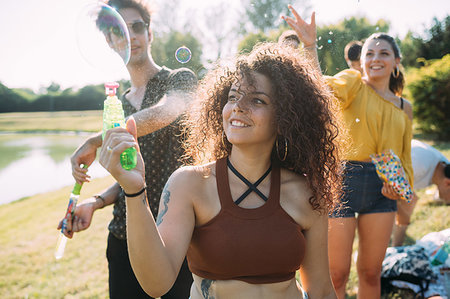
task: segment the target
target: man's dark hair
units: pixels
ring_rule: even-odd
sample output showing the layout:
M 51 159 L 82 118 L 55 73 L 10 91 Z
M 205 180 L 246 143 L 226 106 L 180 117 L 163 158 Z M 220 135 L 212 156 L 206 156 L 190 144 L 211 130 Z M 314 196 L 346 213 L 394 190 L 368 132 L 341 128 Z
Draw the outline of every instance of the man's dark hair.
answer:
M 133 8 L 137 10 L 141 16 L 144 22 L 148 25 L 150 24 L 152 11 L 147 1 L 135 0 L 111 0 L 106 3 L 118 11 L 119 9 L 129 8 Z
M 283 32 L 279 38 L 278 41 L 279 44 L 282 44 L 286 42 L 294 42 L 298 44 L 302 43 L 294 30 L 288 30 L 284 32 Z
M 444 173 L 446 178 L 450 178 L 450 164 L 447 164 L 446 162 L 446 166 L 444 168 Z
M 354 61 L 358 61 L 360 60 L 360 56 L 363 44 L 359 41 L 350 41 L 345 47 L 344 51 L 346 60 Z

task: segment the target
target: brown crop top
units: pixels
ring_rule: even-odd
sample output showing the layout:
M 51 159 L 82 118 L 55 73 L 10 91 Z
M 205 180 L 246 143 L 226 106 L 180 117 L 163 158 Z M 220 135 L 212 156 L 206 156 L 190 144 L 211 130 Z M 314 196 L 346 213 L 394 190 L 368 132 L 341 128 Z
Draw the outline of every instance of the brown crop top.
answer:
M 241 208 L 233 202 L 229 186 L 228 173 L 226 158 L 216 161 L 216 181 L 222 210 L 213 219 L 201 226 L 195 227 L 187 255 L 190 270 L 195 274 L 203 278 L 215 280 L 239 280 L 254 284 L 274 283 L 292 279 L 295 275 L 295 271 L 300 268 L 305 252 L 305 240 L 300 225 L 293 220 L 283 209 L 280 205 L 280 168 L 274 165 L 271 175 L 271 182 L 269 198 L 265 204 L 255 209 Z

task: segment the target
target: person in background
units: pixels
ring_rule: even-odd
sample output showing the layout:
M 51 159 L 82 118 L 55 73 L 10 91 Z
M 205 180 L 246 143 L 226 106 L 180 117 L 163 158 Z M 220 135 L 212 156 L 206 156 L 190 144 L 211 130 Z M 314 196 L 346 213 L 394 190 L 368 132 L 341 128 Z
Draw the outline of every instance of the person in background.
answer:
M 297 49 L 301 43 L 295 31 L 291 30 L 287 30 L 282 33 L 278 39 L 278 43 L 282 45 L 289 46 L 293 47 L 293 48 Z
M 180 116 L 186 111 L 197 83 L 197 79 L 193 72 L 185 68 L 173 70 L 157 65 L 152 58 L 150 48 L 154 36 L 150 26 L 151 12 L 147 1 L 131 0 L 112 0 L 106 3 L 116 9 L 123 18 L 129 29 L 131 46 L 131 57 L 126 67 L 130 75 L 131 87 L 121 97 L 126 117 L 132 114 L 137 124 L 138 140 L 146 167 L 146 181 L 149 204 L 153 217 L 157 216 L 160 198 L 164 185 L 171 173 L 182 164 L 179 160 L 183 153 L 180 138 Z M 116 183 L 102 193 L 86 200 L 79 204 L 72 220 L 64 233 L 70 239 L 74 232 L 81 232 L 89 227 L 95 210 L 114 203 L 113 218 L 108 227 L 109 231 L 107 251 L 109 274 L 109 288 L 110 298 L 150 298 L 140 286 L 131 268 L 127 248 L 125 197 L 120 186 Z M 88 182 L 90 178 L 86 169 L 81 168 L 81 164 L 90 165 L 95 160 L 97 148 L 102 147 L 102 138 L 100 133 L 87 139 L 74 153 L 71 158 L 73 175 L 78 183 Z M 186 260 L 174 285 L 163 298 L 188 298 L 192 279 Z M 114 32 L 104 32 L 107 39 L 114 39 Z M 100 12 L 97 23 L 102 23 L 102 12 Z
M 413 139 L 411 143 L 411 148 L 412 164 L 414 172 L 414 187 L 415 191 L 428 187 L 434 184 L 437 186 L 439 197 L 446 204 L 450 204 L 450 167 L 449 160 L 443 154 L 433 147 L 421 141 Z M 398 201 L 398 209 L 396 215 L 396 222 L 394 226 L 391 245 L 394 246 L 402 246 L 404 242 L 407 228 L 409 226 L 412 213 L 419 198 L 414 191 L 413 199 L 410 203 L 403 201 Z
M 349 68 L 354 69 L 358 71 L 363 75 L 363 71 L 361 65 L 360 57 L 363 44 L 359 41 L 351 41 L 345 46 L 344 51 L 344 56 L 346 61 Z
M 395 191 L 378 177 L 370 156 L 391 149 L 400 158 L 409 182 L 413 183 L 413 173 L 411 161 L 412 119 L 412 105 L 401 96 L 404 84 L 404 78 L 400 68 L 401 55 L 398 46 L 392 37 L 383 33 L 377 33 L 370 36 L 364 43 L 361 54 L 363 76 L 359 71 L 348 69 L 341 72 L 332 77 L 326 76 L 327 81 L 341 107 L 350 145 L 343 158 L 347 161 L 344 172 L 344 192 L 341 209 L 330 213 L 328 249 L 332 279 L 338 298 L 345 298 L 345 291 L 350 271 L 352 251 L 356 228 L 358 232 L 359 240 L 357 262 L 358 284 L 358 298 L 380 298 L 380 282 L 381 267 L 390 238 L 397 208 L 397 200 L 391 200 Z M 293 8 L 289 5 L 294 17 L 283 17 L 299 37 L 310 57 L 314 58 L 316 67 L 320 68 L 317 58 L 315 12 L 311 17 L 311 23 L 307 24 Z
M 186 254 L 194 279 L 190 294 L 191 299 L 210 298 L 250 298 L 273 299 L 300 298 L 336 298 L 329 273 L 327 250 L 327 214 L 336 202 L 340 183 L 340 163 L 336 143 L 338 124 L 332 111 L 331 94 L 317 71 L 313 69 L 298 50 L 272 43 L 255 47 L 250 54 L 241 56 L 232 69 L 223 67 L 209 73 L 201 82 L 199 92 L 186 120 L 186 161 L 190 161 L 191 166 L 182 167 L 171 175 L 162 194 L 158 218 L 155 222 L 148 208 L 145 192 L 145 171 L 143 159 L 138 155 L 138 167 L 127 172 L 120 166 L 119 155 L 124 149 L 133 145 L 138 148 L 133 135 L 133 122 L 126 129 L 116 128 L 108 131 L 100 155 L 100 162 L 117 180 L 125 191 L 128 220 L 127 230 L 130 259 L 134 271 L 144 289 L 154 297 L 164 294 L 174 281 Z M 301 288 L 295 277 L 296 269 L 300 269 Z

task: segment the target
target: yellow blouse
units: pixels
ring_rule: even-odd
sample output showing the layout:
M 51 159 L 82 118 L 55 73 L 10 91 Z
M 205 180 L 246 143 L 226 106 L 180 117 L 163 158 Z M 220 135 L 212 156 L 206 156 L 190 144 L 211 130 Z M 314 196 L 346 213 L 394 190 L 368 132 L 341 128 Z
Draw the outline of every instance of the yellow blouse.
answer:
M 370 155 L 374 153 L 380 153 L 391 148 L 400 159 L 404 168 L 409 182 L 413 187 L 413 173 L 411 159 L 412 124 L 406 113 L 387 100 L 378 95 L 373 89 L 362 81 L 360 72 L 349 69 L 341 72 L 332 77 L 326 75 L 325 77 L 339 101 L 342 110 L 344 123 L 349 134 L 349 138 L 351 143 L 349 147 L 350 151 L 344 154 L 344 159 L 350 160 L 363 161 L 370 159 Z

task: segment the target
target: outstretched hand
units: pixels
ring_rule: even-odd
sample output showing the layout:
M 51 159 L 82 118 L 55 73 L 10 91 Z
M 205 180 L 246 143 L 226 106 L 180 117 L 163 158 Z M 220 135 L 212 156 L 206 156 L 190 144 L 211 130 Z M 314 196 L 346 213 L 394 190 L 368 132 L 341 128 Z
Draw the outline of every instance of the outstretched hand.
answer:
M 316 46 L 316 38 L 317 36 L 315 18 L 315 12 L 312 13 L 311 18 L 311 23 L 309 24 L 305 22 L 293 7 L 290 5 L 288 6 L 292 13 L 294 17 L 282 16 L 282 19 L 286 21 L 291 28 L 297 33 L 297 35 L 302 42 L 305 48 L 311 48 Z
M 102 148 L 100 154 L 99 162 L 116 180 L 121 186 L 126 193 L 136 193 L 142 189 L 145 184 L 145 179 L 144 164 L 137 141 L 137 135 L 136 124 L 134 118 L 130 117 L 127 122 L 127 129 L 117 128 L 109 129 L 106 133 Z M 137 151 L 137 163 L 136 167 L 130 170 L 125 170 L 120 163 L 120 156 L 124 150 L 131 147 L 135 147 Z

